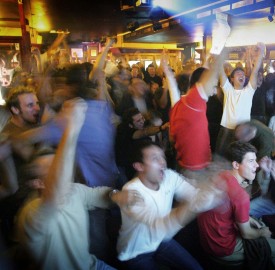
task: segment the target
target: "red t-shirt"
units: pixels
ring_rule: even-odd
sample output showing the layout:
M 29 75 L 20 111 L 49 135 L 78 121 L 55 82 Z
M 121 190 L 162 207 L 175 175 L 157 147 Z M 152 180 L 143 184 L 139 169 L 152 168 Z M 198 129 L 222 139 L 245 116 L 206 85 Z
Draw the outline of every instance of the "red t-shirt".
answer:
M 241 223 L 246 223 L 249 219 L 250 198 L 248 194 L 240 185 L 235 177 L 229 171 L 225 171 L 220 174 L 219 184 L 226 188 L 227 197 L 221 206 L 201 214 L 198 217 L 198 222 L 200 233 L 201 244 L 205 252 L 220 257 L 231 255 L 233 253 L 236 243 L 236 239 L 239 233 L 237 227 L 236 222 Z
M 208 129 L 208 123 L 206 115 L 206 102 L 200 95 L 195 85 L 188 92 L 188 93 L 179 100 L 172 109 L 170 113 L 170 133 L 175 143 L 175 148 L 177 152 L 177 159 L 181 167 L 193 170 L 198 170 L 206 167 L 209 163 L 211 159 L 210 141 Z

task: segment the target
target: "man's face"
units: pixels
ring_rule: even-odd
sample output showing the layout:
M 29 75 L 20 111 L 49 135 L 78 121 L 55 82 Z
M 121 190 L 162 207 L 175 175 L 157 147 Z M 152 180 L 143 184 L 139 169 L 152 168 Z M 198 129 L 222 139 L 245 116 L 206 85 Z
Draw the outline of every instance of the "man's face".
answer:
M 238 172 L 238 173 L 242 178 L 247 180 L 252 181 L 255 179 L 256 174 L 256 170 L 259 166 L 257 162 L 256 161 L 256 154 L 252 152 L 247 152 L 249 153 L 246 153 L 241 163 L 239 163 Z
M 140 113 L 138 114 L 137 114 L 132 117 L 133 121 L 133 127 L 138 130 L 140 130 L 144 128 L 144 124 L 145 120 L 142 114 Z
M 232 79 L 233 84 L 236 89 L 242 89 L 245 83 L 245 74 L 242 70 L 238 70 L 234 72 L 234 75 Z
M 156 72 L 155 67 L 148 67 L 148 70 L 147 70 L 150 76 L 153 77 L 155 76 Z
M 156 146 L 151 146 L 149 147 L 144 149 L 143 152 L 142 172 L 147 183 L 148 183 L 153 186 L 157 186 L 163 181 L 164 177 L 164 172 L 167 166 L 165 157 L 164 153 L 162 149 Z
M 147 91 L 148 91 L 148 87 L 146 83 L 143 80 L 136 78 L 132 80 L 134 81 L 133 82 L 132 84 L 135 94 L 135 95 L 140 97 L 144 96 Z
M 38 100 L 35 94 L 30 93 L 26 93 L 18 96 L 19 105 L 19 109 L 20 113 L 19 114 L 24 121 L 25 122 L 29 124 L 35 124 L 38 122 L 39 118 L 40 107 L 39 104 Z

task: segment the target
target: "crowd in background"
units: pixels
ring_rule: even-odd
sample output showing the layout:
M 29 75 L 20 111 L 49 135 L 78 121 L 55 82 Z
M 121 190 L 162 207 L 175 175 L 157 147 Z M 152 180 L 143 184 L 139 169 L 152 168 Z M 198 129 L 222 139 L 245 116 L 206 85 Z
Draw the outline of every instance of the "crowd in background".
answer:
M 164 153 L 168 168 L 184 176 L 201 182 L 210 175 L 212 161 L 221 162 L 215 172 L 227 169 L 230 163 L 226 147 L 235 141 L 249 142 L 257 148 L 257 162 L 269 166 L 269 172 L 274 169 L 275 141 L 275 61 L 263 65 L 263 45 L 252 46 L 246 50 L 243 59 L 234 66 L 226 61 L 226 51 L 218 59 L 210 55 L 199 65 L 193 59 L 183 62 L 169 59 L 169 51 L 163 51 L 159 65 L 153 60 L 146 68 L 143 59 L 130 66 L 126 55 L 113 56 L 109 51 L 115 41 L 108 38 L 104 49 L 95 62 L 72 63 L 68 53 L 59 48 L 66 37 L 63 33 L 43 55 L 37 48 L 32 50 L 33 70 L 29 73 L 19 68 L 15 70 L 10 86 L 1 88 L 6 105 L 1 107 L 0 160 L 1 164 L 0 197 L 1 250 L 3 266 L 19 269 L 107 269 L 120 268 L 115 247 L 121 222 L 119 208 L 139 202 L 145 194 L 134 194 L 131 189 L 125 193 L 117 193 L 142 170 L 132 165 L 137 159 L 136 148 L 145 143 L 155 142 Z M 274 206 L 273 180 L 263 183 L 263 176 L 258 172 L 255 182 L 247 188 L 252 204 L 256 205 L 263 194 L 269 194 L 270 208 Z M 248 93 L 241 102 L 241 94 L 232 97 L 228 94 L 230 87 Z M 201 269 L 198 265 L 190 259 L 190 269 Z M 118 258 L 123 261 L 129 258 L 122 252 Z M 69 189 L 71 183 L 82 183 L 85 188 L 78 184 Z M 111 268 L 100 268 L 105 261 Z M 89 195 L 86 187 L 92 188 L 93 193 Z M 237 108 L 229 102 L 240 102 Z M 61 206 L 70 196 L 66 207 Z M 254 217 L 259 213 L 255 206 Z M 275 214 L 273 210 L 263 214 Z M 125 238 L 118 243 L 123 246 Z M 55 244 L 59 250 L 55 255 Z M 191 194 L 198 194 L 190 188 Z M 194 114 L 197 109 L 201 114 Z

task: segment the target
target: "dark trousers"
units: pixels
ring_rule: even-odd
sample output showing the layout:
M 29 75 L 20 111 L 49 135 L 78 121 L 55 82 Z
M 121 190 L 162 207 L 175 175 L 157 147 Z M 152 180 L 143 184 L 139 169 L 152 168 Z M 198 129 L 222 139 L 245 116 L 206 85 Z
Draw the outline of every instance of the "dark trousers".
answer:
M 164 241 L 160 244 L 156 251 L 139 255 L 133 259 L 123 262 L 125 269 L 134 270 L 158 270 L 160 264 L 169 267 L 174 270 L 202 270 L 202 268 L 198 262 L 176 241 L 173 238 L 172 240 Z

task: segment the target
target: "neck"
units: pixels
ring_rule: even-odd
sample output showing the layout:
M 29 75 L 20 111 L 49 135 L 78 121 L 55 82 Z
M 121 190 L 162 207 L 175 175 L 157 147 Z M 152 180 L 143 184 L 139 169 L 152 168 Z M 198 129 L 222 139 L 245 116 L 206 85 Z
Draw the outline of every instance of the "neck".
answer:
M 241 186 L 242 183 L 245 179 L 239 175 L 238 171 L 234 170 L 231 171 L 231 172 L 233 176 L 237 179 L 238 182 Z
M 25 121 L 21 118 L 13 115 L 11 119 L 11 122 L 18 127 L 23 128 L 28 128 L 33 127 L 29 124 L 25 122 L 27 121 Z
M 156 190 L 155 191 L 159 190 L 159 183 L 154 183 L 148 180 L 146 177 L 140 175 L 138 176 L 141 181 L 143 184 L 143 185 L 152 190 Z

